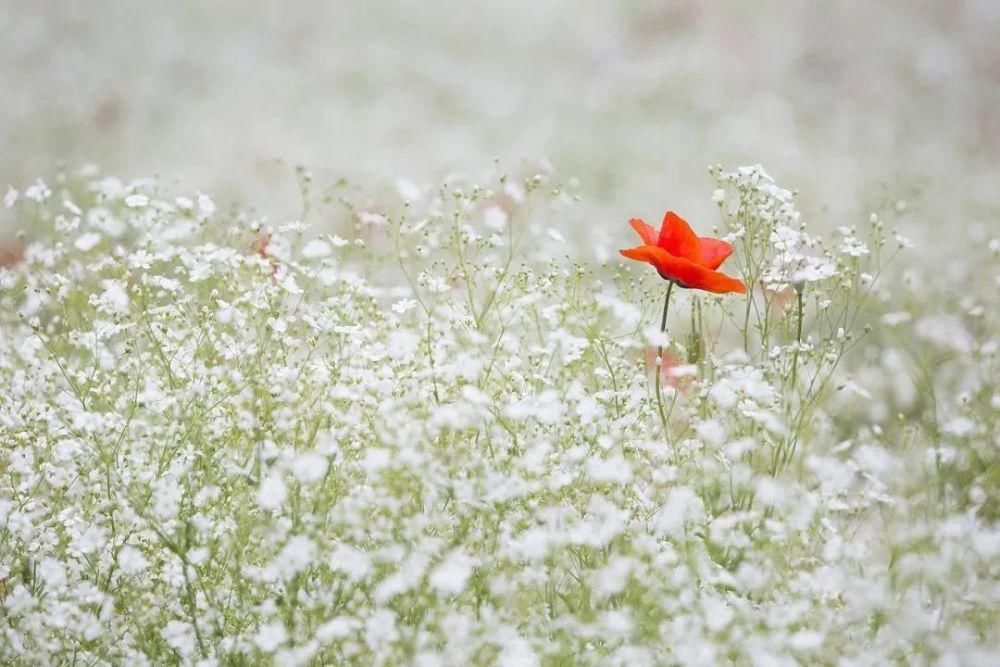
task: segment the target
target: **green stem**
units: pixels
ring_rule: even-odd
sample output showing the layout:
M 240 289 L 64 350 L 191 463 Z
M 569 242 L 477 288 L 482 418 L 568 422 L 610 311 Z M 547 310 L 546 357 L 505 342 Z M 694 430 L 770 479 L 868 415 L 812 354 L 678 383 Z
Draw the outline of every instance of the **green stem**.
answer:
M 747 290 L 749 292 L 745 309 L 745 315 L 742 329 L 744 345 L 744 350 L 747 355 L 749 355 L 749 320 L 753 297 L 752 288 Z
M 796 345 L 793 356 L 793 363 L 791 375 L 791 383 L 793 390 L 797 385 L 797 368 L 802 336 L 803 318 L 803 291 L 802 286 L 797 284 L 795 290 L 797 297 L 797 318 L 796 341 Z
M 665 437 L 669 440 L 669 430 L 662 397 L 661 384 L 661 379 L 663 364 L 663 347 L 662 343 L 658 346 L 657 357 L 657 362 L 655 365 L 655 390 L 659 414 L 664 431 Z M 666 326 L 670 300 L 672 289 L 674 285 L 674 281 L 669 281 L 664 303 L 660 329 L 661 334 L 666 332 Z
M 790 434 L 788 442 L 780 449 L 772 467 L 772 476 L 776 476 L 783 466 L 787 465 L 791 460 L 797 445 L 798 431 L 802 423 L 802 418 L 805 413 L 805 406 L 800 403 L 795 427 Z M 792 391 L 797 390 L 797 368 L 801 345 L 803 321 L 803 290 L 801 284 L 796 284 L 794 288 L 796 293 L 797 303 L 796 343 L 793 355 L 793 361 L 790 378 Z M 805 393 L 810 394 L 811 390 Z

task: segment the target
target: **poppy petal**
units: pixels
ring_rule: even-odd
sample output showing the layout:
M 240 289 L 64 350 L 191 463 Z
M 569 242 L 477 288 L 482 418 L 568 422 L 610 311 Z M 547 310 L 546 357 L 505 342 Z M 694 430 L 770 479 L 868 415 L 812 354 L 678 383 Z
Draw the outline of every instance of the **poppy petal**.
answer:
M 674 281 L 686 288 L 699 289 L 716 293 L 727 293 L 732 292 L 745 293 L 746 289 L 741 281 L 697 264 L 685 258 L 675 256 L 657 246 L 646 245 L 639 247 L 619 250 L 621 254 L 628 258 L 648 263 L 654 266 L 662 278 Z
M 667 254 L 655 245 L 644 245 L 635 248 L 621 249 L 620 254 L 630 259 L 648 263 L 656 266 L 663 260 L 658 255 Z
M 733 247 L 728 243 L 715 238 L 701 237 L 699 241 L 702 257 L 702 265 L 713 270 L 717 269 L 733 252 Z
M 671 210 L 665 214 L 656 245 L 675 256 L 685 258 L 697 264 L 702 264 L 702 254 L 699 239 L 686 221 Z
M 639 236 L 645 245 L 656 245 L 657 241 L 657 232 L 653 227 L 640 218 L 632 218 L 629 223 Z
M 691 286 L 692 287 L 714 293 L 734 293 L 746 294 L 746 288 L 742 281 L 719 272 L 704 268 L 699 266 L 703 270 L 699 278 L 699 284 Z

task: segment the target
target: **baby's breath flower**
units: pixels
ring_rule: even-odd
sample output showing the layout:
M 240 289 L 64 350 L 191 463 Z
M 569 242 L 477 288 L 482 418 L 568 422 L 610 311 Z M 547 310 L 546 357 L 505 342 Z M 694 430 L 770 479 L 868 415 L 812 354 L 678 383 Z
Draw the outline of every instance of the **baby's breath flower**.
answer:
M 218 211 L 209 195 L 163 198 L 154 182 L 96 177 L 17 197 L 9 214 L 31 231 L 17 259 L 0 267 L 0 598 L 5 620 L 0 656 L 12 664 L 544 664 L 677 664 L 822 662 L 827 654 L 847 662 L 967 662 L 996 653 L 991 578 L 1000 549 L 997 496 L 990 475 L 998 424 L 996 299 L 982 292 L 952 296 L 943 275 L 914 265 L 908 280 L 882 270 L 879 243 L 850 230 L 827 240 L 804 227 L 793 191 L 782 188 L 759 166 L 711 170 L 720 220 L 749 300 L 676 296 L 663 334 L 656 282 L 620 267 L 588 265 L 589 235 L 567 235 L 566 188 L 544 164 L 488 185 L 457 177 L 440 190 L 398 184 L 403 201 L 364 198 L 330 230 Z M 969 247 L 963 265 L 988 267 L 990 247 Z M 935 290 L 930 311 L 916 290 Z

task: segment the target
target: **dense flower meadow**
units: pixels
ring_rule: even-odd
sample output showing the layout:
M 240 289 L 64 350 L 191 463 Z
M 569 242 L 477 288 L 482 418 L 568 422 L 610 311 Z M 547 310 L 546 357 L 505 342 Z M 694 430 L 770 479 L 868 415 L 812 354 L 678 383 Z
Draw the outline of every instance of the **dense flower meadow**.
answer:
M 1000 649 L 1000 240 L 970 241 L 959 269 L 913 261 L 891 205 L 847 226 L 806 225 L 794 196 L 759 167 L 713 168 L 704 182 L 718 215 L 689 224 L 714 252 L 684 249 L 703 282 L 675 257 L 678 242 L 637 224 L 650 267 L 612 255 L 602 264 L 578 251 L 589 230 L 566 223 L 581 192 L 547 172 L 503 175 L 478 185 L 457 177 L 433 189 L 402 183 L 398 194 L 377 196 L 342 187 L 320 189 L 301 171 L 302 221 L 274 222 L 220 207 L 205 193 L 177 196 L 155 181 L 124 182 L 85 171 L 8 190 L 2 215 L 25 233 L 0 264 L 0 660 L 10 665 L 630 665 L 996 665 Z M 591 224 L 619 227 L 621 247 L 636 241 L 624 219 Z

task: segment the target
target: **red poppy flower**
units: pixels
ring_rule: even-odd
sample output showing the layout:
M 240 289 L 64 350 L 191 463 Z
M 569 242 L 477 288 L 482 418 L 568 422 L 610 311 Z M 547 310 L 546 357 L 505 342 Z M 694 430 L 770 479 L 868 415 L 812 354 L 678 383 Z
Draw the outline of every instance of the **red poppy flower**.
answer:
M 655 267 L 662 278 L 673 282 L 682 287 L 718 293 L 746 293 L 746 288 L 743 282 L 715 270 L 734 251 L 731 245 L 718 239 L 697 236 L 686 221 L 673 212 L 669 210 L 665 215 L 659 233 L 642 219 L 634 218 L 629 223 L 644 242 L 642 246 L 619 250 L 622 255 L 631 259 L 648 263 Z
M 0 241 L 0 268 L 14 266 L 24 259 L 24 249 L 19 243 L 5 244 Z
M 684 365 L 676 355 L 668 350 L 661 350 L 656 347 L 650 347 L 645 350 L 646 367 L 651 378 L 657 369 L 656 361 L 659 356 L 661 362 L 659 368 L 662 382 L 677 389 L 686 389 L 690 386 L 692 379 L 687 373 L 681 372 Z
M 270 277 L 275 277 L 279 267 L 279 262 L 272 256 L 270 247 L 272 240 L 270 232 L 265 231 L 260 231 L 252 241 L 250 247 L 251 251 L 268 261 L 270 265 Z

